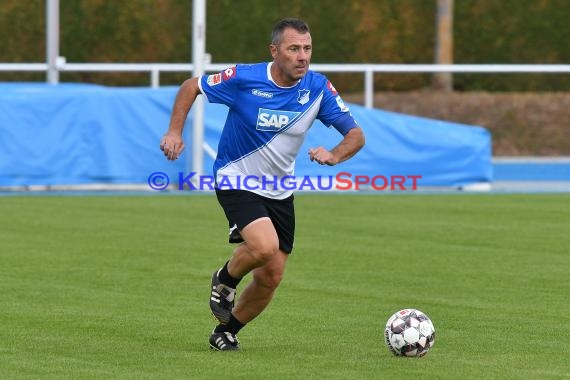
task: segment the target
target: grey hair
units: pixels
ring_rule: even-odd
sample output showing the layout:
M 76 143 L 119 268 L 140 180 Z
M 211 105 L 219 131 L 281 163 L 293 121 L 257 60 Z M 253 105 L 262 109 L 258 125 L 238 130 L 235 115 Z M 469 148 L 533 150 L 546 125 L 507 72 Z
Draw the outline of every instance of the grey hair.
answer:
M 293 28 L 298 32 L 303 34 L 306 33 L 310 33 L 309 26 L 303 21 L 299 19 L 293 18 L 285 18 L 276 23 L 272 31 L 271 42 L 273 45 L 277 45 L 281 42 L 284 30 L 288 28 Z

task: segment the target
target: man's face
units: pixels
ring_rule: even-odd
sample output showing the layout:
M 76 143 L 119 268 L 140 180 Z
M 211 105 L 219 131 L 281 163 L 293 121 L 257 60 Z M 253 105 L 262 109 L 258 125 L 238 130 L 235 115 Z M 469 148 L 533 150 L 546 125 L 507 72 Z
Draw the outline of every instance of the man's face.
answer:
M 310 33 L 300 33 L 291 27 L 284 30 L 281 42 L 277 45 L 270 45 L 270 49 L 273 59 L 275 69 L 272 68 L 272 73 L 277 84 L 284 86 L 292 86 L 306 74 L 308 70 L 312 52 L 312 42 Z

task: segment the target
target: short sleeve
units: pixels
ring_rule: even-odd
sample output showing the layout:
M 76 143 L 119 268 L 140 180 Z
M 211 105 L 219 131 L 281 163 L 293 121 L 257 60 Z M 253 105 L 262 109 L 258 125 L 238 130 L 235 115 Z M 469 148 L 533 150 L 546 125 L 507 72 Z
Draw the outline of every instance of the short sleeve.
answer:
M 341 134 L 345 135 L 349 130 L 358 126 L 356 122 L 350 113 L 348 108 L 344 103 L 342 99 L 330 81 L 326 80 L 325 88 L 323 91 L 323 98 L 319 112 L 317 117 L 321 122 L 327 126 L 334 126 Z
M 235 95 L 237 91 L 239 79 L 238 76 L 238 66 L 232 66 L 219 73 L 201 76 L 199 82 L 201 92 L 205 95 L 208 101 L 212 103 L 217 103 L 224 104 L 231 108 L 235 99 Z

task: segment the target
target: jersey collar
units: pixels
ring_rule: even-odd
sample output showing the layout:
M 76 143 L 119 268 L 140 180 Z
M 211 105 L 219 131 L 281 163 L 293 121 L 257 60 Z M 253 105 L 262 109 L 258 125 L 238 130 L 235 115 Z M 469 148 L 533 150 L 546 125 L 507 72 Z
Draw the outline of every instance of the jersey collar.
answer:
M 288 86 L 288 87 L 278 85 L 273 79 L 271 75 L 271 67 L 273 63 L 274 62 L 269 62 L 267 65 L 267 79 L 276 85 L 277 87 L 285 89 L 288 89 L 296 87 L 301 81 L 303 79 L 300 79 L 297 83 L 292 86 Z

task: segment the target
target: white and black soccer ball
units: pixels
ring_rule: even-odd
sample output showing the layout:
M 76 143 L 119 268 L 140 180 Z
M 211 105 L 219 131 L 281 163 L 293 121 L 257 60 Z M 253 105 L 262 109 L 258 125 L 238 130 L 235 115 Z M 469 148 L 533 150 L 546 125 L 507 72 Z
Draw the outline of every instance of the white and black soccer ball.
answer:
M 396 356 L 419 357 L 426 355 L 433 346 L 435 342 L 435 329 L 431 320 L 426 314 L 416 309 L 403 309 L 393 314 L 388 320 L 385 327 L 385 341 L 390 351 Z

